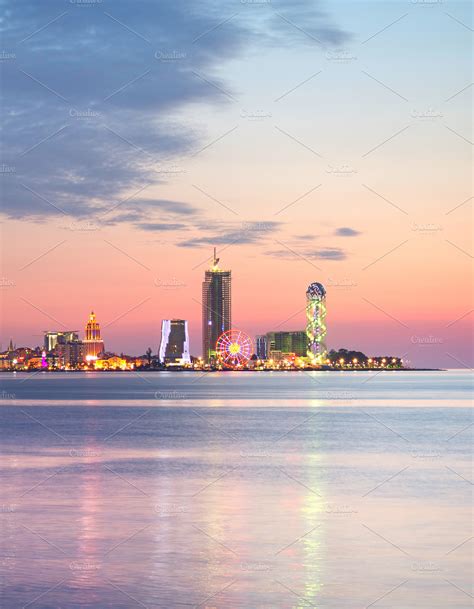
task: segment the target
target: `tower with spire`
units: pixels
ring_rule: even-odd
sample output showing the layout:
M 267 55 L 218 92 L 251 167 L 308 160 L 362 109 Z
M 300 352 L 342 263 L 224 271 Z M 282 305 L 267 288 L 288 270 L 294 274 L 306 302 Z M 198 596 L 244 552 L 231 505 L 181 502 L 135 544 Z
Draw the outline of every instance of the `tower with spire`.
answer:
M 99 354 L 104 353 L 104 343 L 101 337 L 100 325 L 96 318 L 94 311 L 91 311 L 88 321 L 85 328 L 85 338 L 83 342 L 85 347 L 85 357 L 87 361 L 90 361 L 98 358 Z
M 202 287 L 202 343 L 203 359 L 205 363 L 212 363 L 216 355 L 216 344 L 219 337 L 222 333 L 231 329 L 231 270 L 222 270 L 219 266 L 219 260 L 216 249 L 214 248 L 212 265 L 210 269 L 205 271 L 205 275 Z

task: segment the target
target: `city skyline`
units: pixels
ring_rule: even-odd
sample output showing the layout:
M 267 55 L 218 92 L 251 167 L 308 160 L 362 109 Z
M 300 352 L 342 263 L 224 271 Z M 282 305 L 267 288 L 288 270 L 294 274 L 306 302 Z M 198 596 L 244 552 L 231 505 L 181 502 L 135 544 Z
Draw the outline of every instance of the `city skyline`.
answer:
M 202 331 L 201 338 L 202 352 L 200 357 L 191 353 L 187 319 L 162 319 L 159 347 L 154 358 L 152 348 L 148 347 L 144 354 L 124 355 L 123 349 L 119 352 L 106 351 L 100 325 L 93 310 L 89 314 L 84 333 L 84 339 L 80 338 L 77 331 L 44 331 L 44 348 L 39 359 L 39 347 L 20 347 L 22 364 L 29 368 L 28 359 L 37 367 L 55 369 L 92 367 L 97 370 L 131 370 L 142 367 L 145 363 L 152 369 L 158 362 L 162 367 L 176 366 L 180 368 L 243 369 L 267 369 L 294 369 L 335 368 L 356 369 L 416 367 L 406 354 L 371 353 L 366 354 L 356 347 L 334 347 L 329 349 L 326 343 L 327 323 L 326 289 L 320 282 L 312 282 L 307 288 L 305 294 L 306 325 L 304 330 L 269 331 L 251 338 L 247 333 L 232 326 L 232 270 L 222 270 L 219 265 L 220 259 L 214 246 L 211 266 L 205 272 L 202 284 Z M 14 355 L 18 350 L 11 337 L 8 350 L 0 353 L 3 368 L 15 369 L 18 365 Z
M 242 331 L 232 329 L 232 270 L 224 270 L 219 267 L 220 258 L 217 257 L 217 248 L 214 248 L 211 267 L 205 271 L 202 287 L 202 329 L 201 340 L 202 350 L 200 357 L 206 364 L 218 362 L 217 344 L 226 333 L 235 332 L 239 335 Z M 309 358 L 310 363 L 324 364 L 327 352 L 325 341 L 326 328 L 323 322 L 324 331 L 318 330 L 315 334 L 308 331 L 315 324 L 313 308 L 306 306 L 306 329 L 292 331 L 268 331 L 262 335 L 256 335 L 248 355 L 255 355 L 260 359 L 266 359 L 274 352 L 292 354 L 298 357 Z M 93 309 L 85 325 L 84 338 L 80 337 L 78 330 L 44 330 L 43 335 L 44 353 L 53 352 L 60 347 L 75 344 L 79 345 L 85 362 L 92 362 L 105 353 L 107 353 L 99 322 Z M 191 364 L 190 343 L 187 319 L 162 319 L 159 346 L 155 351 L 160 363 Z M 316 292 L 325 298 L 325 288 L 319 283 L 313 282 L 306 291 L 306 299 L 308 304 L 308 294 Z M 324 304 L 322 317 L 319 303 L 316 308 L 318 315 L 317 320 L 319 324 L 325 319 L 326 309 Z M 259 341 L 265 341 L 264 356 L 259 355 Z M 10 338 L 8 351 L 12 352 L 17 347 Z M 318 354 L 317 362 L 310 353 L 312 349 Z M 153 354 L 153 349 L 150 347 L 146 350 Z M 39 348 L 28 344 L 27 348 Z
M 153 348 L 148 347 L 144 354 L 126 355 L 121 351 L 120 357 L 115 353 L 106 350 L 100 324 L 93 310 L 89 314 L 82 339 L 77 330 L 44 330 L 43 335 L 43 347 L 21 346 L 14 345 L 11 337 L 7 351 L 0 351 L 3 368 L 16 369 L 17 365 L 30 367 L 29 358 L 33 364 L 33 369 L 39 365 L 44 369 L 76 369 L 93 367 L 98 370 L 120 369 L 129 370 L 144 366 L 145 360 L 150 368 L 156 362 L 163 367 L 173 366 L 183 368 L 199 367 L 245 369 L 253 359 L 256 364 L 265 362 L 269 369 L 282 366 L 295 369 L 320 367 L 343 366 L 384 366 L 388 362 L 398 367 L 412 364 L 409 359 L 392 355 L 388 361 L 382 354 L 365 354 L 355 348 L 351 349 L 340 348 L 328 350 L 326 342 L 326 289 L 320 282 L 312 282 L 306 290 L 306 326 L 304 330 L 269 331 L 252 339 L 245 331 L 232 327 L 232 271 L 222 269 L 219 265 L 220 259 L 214 246 L 211 267 L 205 271 L 202 286 L 202 333 L 201 337 L 202 351 L 200 357 L 191 354 L 187 319 L 162 319 L 159 347 L 154 358 Z M 19 351 L 21 362 L 16 358 Z
M 222 270 L 219 265 L 218 249 L 214 248 L 209 269 L 205 270 L 205 277 L 202 283 L 201 324 L 201 343 L 202 351 L 200 356 L 206 364 L 216 359 L 215 348 L 219 336 L 232 329 L 231 270 Z M 290 338 L 292 334 L 304 336 L 306 343 L 304 351 L 306 356 L 310 349 L 308 330 L 309 319 L 314 315 L 313 309 L 308 313 L 309 294 L 313 289 L 322 294 L 324 303 L 323 324 L 324 330 L 322 334 L 318 331 L 315 336 L 323 339 L 322 345 L 323 355 L 330 350 L 336 351 L 346 348 L 355 351 L 367 350 L 354 344 L 326 345 L 326 289 L 320 283 L 312 282 L 306 291 L 306 306 L 300 311 L 304 316 L 305 324 L 303 330 L 284 330 L 278 331 L 266 329 L 263 334 L 254 334 L 254 354 L 257 354 L 259 340 L 266 340 L 265 350 L 269 353 L 271 349 L 279 350 L 282 344 L 298 345 L 293 351 L 298 355 L 303 355 L 300 345 L 302 338 L 298 336 Z M 80 353 L 74 354 L 73 359 L 77 361 L 98 359 L 99 354 L 106 352 L 99 324 L 92 309 L 85 326 L 84 338 L 79 338 L 77 330 L 46 330 L 42 333 L 45 350 L 48 344 L 52 349 L 61 343 L 66 345 L 78 341 L 82 347 Z M 183 363 L 190 363 L 190 356 L 198 357 L 190 348 L 189 319 L 161 319 L 156 345 L 151 345 L 149 340 L 147 349 L 151 349 L 163 364 L 168 349 L 174 349 L 169 342 L 173 324 L 185 324 L 178 331 L 182 347 Z M 411 342 L 422 347 L 432 347 L 443 343 L 433 336 L 429 335 L 425 337 L 412 336 Z M 368 352 L 371 357 L 382 357 L 391 351 L 385 346 L 378 352 Z M 395 356 L 416 365 L 408 355 L 394 352 Z M 171 289 L 184 287 L 173 280 L 168 284 Z M 124 353 L 124 349 L 120 347 L 112 350 L 108 353 Z M 214 324 L 215 328 L 214 335 L 204 332 Z M 35 348 L 39 345 L 27 344 L 20 346 L 28 348 Z M 144 348 L 135 353 L 136 357 L 146 352 Z M 15 340 L 10 336 L 9 342 L 10 348 Z M 206 357 L 206 350 L 209 346 L 210 357 Z M 317 362 L 324 365 L 324 358 Z M 316 353 L 321 347 L 315 345 Z M 195 335 L 194 344 L 199 342 Z
M 471 83 L 469 3 L 386 3 L 316 2 L 264 2 L 180 4 L 144 3 L 139 14 L 121 0 L 108 7 L 99 2 L 69 3 L 47 0 L 22 12 L 23 2 L 14 3 L 3 23 L 4 50 L 1 65 L 5 94 L 4 155 L 1 162 L 2 212 L 1 341 L 5 348 L 12 335 L 18 344 L 34 344 L 38 329 L 54 323 L 57 328 L 75 327 L 89 305 L 99 312 L 112 351 L 143 352 L 148 346 L 157 349 L 161 319 L 188 319 L 192 353 L 199 351 L 202 271 L 208 264 L 208 248 L 215 246 L 234 272 L 234 325 L 255 336 L 273 328 L 305 327 L 304 305 L 296 295 L 314 280 L 325 285 L 330 309 L 327 316 L 329 346 L 353 346 L 374 354 L 385 350 L 407 356 L 418 366 L 469 367 L 473 364 L 471 341 L 472 303 L 469 277 L 471 260 Z

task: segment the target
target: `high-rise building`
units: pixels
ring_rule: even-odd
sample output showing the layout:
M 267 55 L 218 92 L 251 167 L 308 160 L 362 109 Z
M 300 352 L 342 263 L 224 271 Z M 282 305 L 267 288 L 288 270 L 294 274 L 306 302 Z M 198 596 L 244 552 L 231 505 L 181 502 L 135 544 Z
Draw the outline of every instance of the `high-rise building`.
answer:
M 267 345 L 267 335 L 257 335 L 255 339 L 255 343 L 256 353 L 258 359 L 263 360 L 267 359 L 268 352 Z
M 90 360 L 97 359 L 100 353 L 104 352 L 104 343 L 101 337 L 100 325 L 96 319 L 95 313 L 92 310 L 85 328 L 85 338 L 83 342 L 85 349 L 85 359 L 89 361 Z
M 215 359 L 216 355 L 216 344 L 219 337 L 222 333 L 231 329 L 231 271 L 221 270 L 218 265 L 220 260 L 216 257 L 216 249 L 214 248 L 213 266 L 205 272 L 205 277 L 202 286 L 202 346 L 204 362 L 209 363 Z
M 266 357 L 268 358 L 270 352 L 275 351 L 281 352 L 283 354 L 292 353 L 299 357 L 306 356 L 308 340 L 305 330 L 297 330 L 295 331 L 290 331 L 268 332 L 265 336 L 265 341 Z
M 180 319 L 162 320 L 161 339 L 159 354 L 159 359 L 162 364 L 168 363 L 175 364 L 187 364 L 191 362 L 189 348 L 188 321 Z
M 63 344 L 59 344 L 55 347 L 55 351 L 60 367 L 76 367 L 83 363 L 86 357 L 85 348 L 85 344 L 81 341 L 77 340 Z
M 317 282 L 313 282 L 307 289 L 306 294 L 306 309 L 307 323 L 306 332 L 308 340 L 308 346 L 307 355 L 311 364 L 320 366 L 325 363 L 325 359 L 327 355 L 327 350 L 325 342 L 326 336 L 326 325 L 325 321 L 326 315 L 326 291 L 323 285 Z
M 44 348 L 47 352 L 55 349 L 58 344 L 63 345 L 69 342 L 74 342 L 78 340 L 78 331 L 44 331 Z

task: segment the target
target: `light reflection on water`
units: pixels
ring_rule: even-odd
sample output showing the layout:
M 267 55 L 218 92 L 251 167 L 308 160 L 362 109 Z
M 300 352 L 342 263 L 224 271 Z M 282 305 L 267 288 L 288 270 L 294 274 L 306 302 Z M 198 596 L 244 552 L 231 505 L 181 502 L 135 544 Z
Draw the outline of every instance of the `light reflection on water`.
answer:
M 187 388 L 187 400 L 152 402 L 147 395 L 136 398 L 135 378 L 128 391 L 125 375 L 87 377 L 87 404 L 79 376 L 59 378 L 40 391 L 41 401 L 30 398 L 45 377 L 18 384 L 7 375 L 0 375 L 6 393 L 16 397 L 3 401 L 0 410 L 3 487 L 0 500 L 2 593 L 1 608 L 164 608 L 198 607 L 204 609 L 304 608 L 417 607 L 461 609 L 470 605 L 469 585 L 472 557 L 471 490 L 471 419 L 468 376 L 446 372 L 441 381 L 431 373 L 419 373 L 414 380 L 392 375 L 375 389 L 365 387 L 356 404 L 349 404 L 344 383 L 334 389 L 335 377 L 354 384 L 354 376 L 331 376 L 331 391 L 339 392 L 336 409 L 329 395 L 302 400 L 301 383 L 312 392 L 314 383 L 301 376 L 277 376 L 280 393 L 271 401 L 275 377 L 255 376 L 244 398 L 223 399 L 230 375 L 210 379 L 197 400 Z M 398 377 L 400 406 L 385 403 L 396 394 Z M 64 402 L 48 405 L 47 391 Z M 183 394 L 179 374 L 169 378 Z M 51 389 L 62 383 L 61 398 Z M 425 404 L 429 391 L 436 408 Z M 453 406 L 447 395 L 456 395 L 457 407 Z M 106 401 L 118 392 L 123 397 Z

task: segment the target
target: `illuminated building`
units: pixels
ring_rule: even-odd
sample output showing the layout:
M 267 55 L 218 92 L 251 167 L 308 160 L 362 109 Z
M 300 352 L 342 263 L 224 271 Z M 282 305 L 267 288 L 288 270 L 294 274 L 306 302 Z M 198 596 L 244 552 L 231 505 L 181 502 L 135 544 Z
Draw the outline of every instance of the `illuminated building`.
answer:
M 46 360 L 42 357 L 33 357 L 28 360 L 27 364 L 27 368 L 34 369 L 39 369 L 47 367 L 48 364 L 44 365 Z
M 278 351 L 284 354 L 294 354 L 298 356 L 306 356 L 307 352 L 307 347 L 308 341 L 306 333 L 304 330 L 299 330 L 295 331 L 268 332 L 265 337 L 266 341 L 266 352 L 269 353 L 272 351 Z
M 97 370 L 122 370 L 133 369 L 134 365 L 126 360 L 117 356 L 113 356 L 107 359 L 96 359 L 94 362 L 94 368 Z
M 171 320 L 162 320 L 161 340 L 159 352 L 159 361 L 163 364 L 191 364 L 189 349 L 188 321 L 180 319 L 173 319 Z
M 227 332 L 231 327 L 231 271 L 225 271 L 220 269 L 218 265 L 219 260 L 216 256 L 216 249 L 214 248 L 213 266 L 205 272 L 205 277 L 202 286 L 202 341 L 203 359 L 206 364 L 216 359 L 216 345 L 218 340 L 222 333 Z
M 280 364 L 284 359 L 284 354 L 280 351 L 276 350 L 273 350 L 269 351 L 269 360 L 270 360 L 272 364 Z
M 56 356 L 60 367 L 75 368 L 84 362 L 86 355 L 84 342 L 76 340 L 78 341 L 71 341 L 65 344 L 58 344 L 55 349 Z
M 12 363 L 7 353 L 0 353 L 0 369 L 9 369 L 12 365 Z
M 104 343 L 101 337 L 100 324 L 97 322 L 96 317 L 92 310 L 85 328 L 85 338 L 83 342 L 85 349 L 85 359 L 89 361 L 97 359 L 100 353 L 104 352 Z
M 69 342 L 73 342 L 78 340 L 78 331 L 44 331 L 44 349 L 48 352 L 54 350 L 58 344 L 63 345 Z
M 267 347 L 267 335 L 257 335 L 255 339 L 255 344 L 256 354 L 258 359 L 263 360 L 267 359 L 268 350 Z
M 325 322 L 326 312 L 326 291 L 324 287 L 321 283 L 315 282 L 310 284 L 306 292 L 306 298 L 307 302 L 306 307 L 307 324 L 306 331 L 308 342 L 307 355 L 311 364 L 316 365 L 321 365 L 325 362 L 327 351 L 325 342 L 326 332 L 326 326 Z

